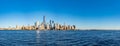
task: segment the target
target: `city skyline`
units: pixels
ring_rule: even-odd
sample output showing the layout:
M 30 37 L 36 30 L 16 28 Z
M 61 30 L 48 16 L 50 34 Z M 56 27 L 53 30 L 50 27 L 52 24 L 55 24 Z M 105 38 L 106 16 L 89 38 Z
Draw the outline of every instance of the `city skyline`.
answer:
M 43 16 L 47 16 L 47 20 L 46 20 L 48 23 L 50 19 L 51 21 L 51 19 L 58 23 L 62 24 L 67 23 L 69 25 L 76 25 L 77 29 L 119 29 L 120 31 L 120 23 L 119 25 L 120 21 L 119 22 L 120 18 L 120 1 L 118 0 L 108 0 L 110 1 L 106 0 L 68 0 L 70 1 L 66 0 L 56 0 L 58 1 L 54 0 L 10 0 L 12 1 L 8 0 L 1 0 L 0 3 L 1 4 L 0 7 L 0 27 L 8 27 L 10 26 L 15 27 L 17 25 L 25 25 L 25 26 L 29 24 L 32 25 L 30 24 L 34 25 L 33 23 L 39 20 L 40 22 L 44 21 L 42 19 Z
M 16 27 L 8 26 L 10 27 L 4 28 L 0 28 L 0 30 L 76 30 L 76 26 L 74 25 L 67 25 L 66 23 L 62 24 L 57 23 L 53 20 L 49 20 L 49 22 L 46 22 L 47 18 L 46 20 L 46 16 L 43 16 L 43 21 L 41 23 L 38 21 L 35 22 L 34 25 L 30 25 L 28 24 L 27 26 L 23 25 L 16 25 Z

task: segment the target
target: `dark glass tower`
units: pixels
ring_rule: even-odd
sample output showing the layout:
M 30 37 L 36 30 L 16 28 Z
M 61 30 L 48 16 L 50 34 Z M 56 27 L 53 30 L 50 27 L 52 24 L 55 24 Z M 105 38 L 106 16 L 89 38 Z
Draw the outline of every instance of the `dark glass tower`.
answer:
M 46 23 L 45 18 L 45 16 L 43 16 L 43 23 L 45 24 Z
M 45 29 L 47 29 L 46 20 L 45 16 L 43 16 L 43 22 Z

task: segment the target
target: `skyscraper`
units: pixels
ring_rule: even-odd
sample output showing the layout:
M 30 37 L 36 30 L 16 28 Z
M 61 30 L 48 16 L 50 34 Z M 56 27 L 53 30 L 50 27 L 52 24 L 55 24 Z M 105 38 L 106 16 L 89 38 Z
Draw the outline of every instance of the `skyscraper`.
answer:
M 43 17 L 43 22 L 45 25 L 46 21 L 44 20 L 46 20 L 44 15 Z
M 44 15 L 43 17 L 43 21 L 41 25 L 41 28 L 42 30 L 47 29 L 46 19 Z
M 49 25 L 51 31 L 52 29 L 52 21 L 50 19 Z
M 35 26 L 37 29 L 40 24 L 40 22 L 38 20 L 35 24 Z

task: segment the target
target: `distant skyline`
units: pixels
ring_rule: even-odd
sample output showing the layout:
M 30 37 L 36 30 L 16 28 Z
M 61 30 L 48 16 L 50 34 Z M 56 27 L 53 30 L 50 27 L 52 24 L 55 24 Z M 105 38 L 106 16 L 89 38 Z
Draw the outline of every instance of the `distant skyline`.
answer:
M 62 24 L 66 23 L 67 24 L 72 25 L 76 25 L 77 29 L 120 29 L 120 0 L 0 0 L 0 27 L 8 27 L 10 26 L 15 27 L 17 25 L 35 25 L 33 24 L 37 21 L 40 21 L 40 24 L 43 20 L 42 19 L 43 16 L 46 16 L 46 21 L 49 22 L 49 20 L 54 20 L 54 21 L 59 23 Z

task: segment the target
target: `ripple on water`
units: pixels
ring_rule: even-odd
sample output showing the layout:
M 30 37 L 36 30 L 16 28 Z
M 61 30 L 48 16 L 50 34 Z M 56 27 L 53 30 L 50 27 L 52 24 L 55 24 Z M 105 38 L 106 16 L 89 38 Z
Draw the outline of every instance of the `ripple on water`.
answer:
M 0 46 L 120 46 L 120 31 L 41 31 L 38 33 L 37 33 L 34 31 L 0 31 Z

